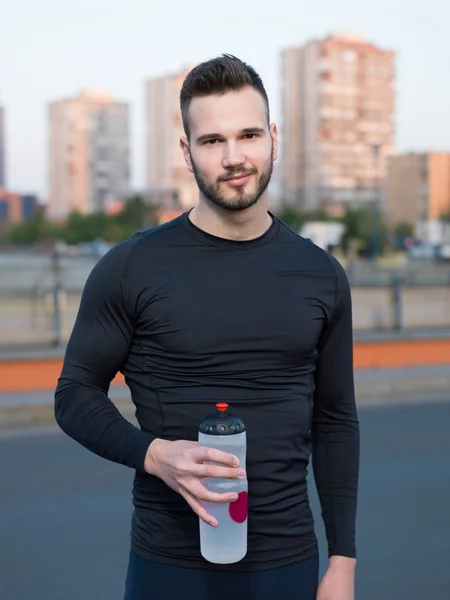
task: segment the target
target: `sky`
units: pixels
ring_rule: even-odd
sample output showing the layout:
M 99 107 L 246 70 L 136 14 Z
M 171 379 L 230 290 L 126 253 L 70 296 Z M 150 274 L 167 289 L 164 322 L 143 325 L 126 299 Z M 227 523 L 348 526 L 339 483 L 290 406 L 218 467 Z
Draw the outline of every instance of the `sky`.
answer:
M 272 120 L 280 123 L 281 87 L 281 50 L 327 36 L 332 31 L 348 31 L 360 34 L 367 40 L 397 52 L 397 151 L 450 151 L 450 3 L 446 0 L 380 0 L 376 2 L 364 0 L 316 0 L 307 3 L 297 0 L 278 0 L 274 2 L 251 0 L 200 0 L 155 2 L 151 0 L 77 0 L 70 3 L 59 0 L 16 0 L 4 3 L 1 9 L 0 62 L 0 102 L 6 109 L 7 188 L 20 192 L 37 192 L 45 202 L 47 191 L 47 107 L 49 101 L 74 95 L 85 88 L 102 88 L 120 100 L 130 102 L 132 183 L 136 190 L 145 186 L 145 151 L 144 82 L 150 78 L 176 72 L 187 66 L 227 52 L 236 55 L 255 67 L 263 79 L 271 102 Z

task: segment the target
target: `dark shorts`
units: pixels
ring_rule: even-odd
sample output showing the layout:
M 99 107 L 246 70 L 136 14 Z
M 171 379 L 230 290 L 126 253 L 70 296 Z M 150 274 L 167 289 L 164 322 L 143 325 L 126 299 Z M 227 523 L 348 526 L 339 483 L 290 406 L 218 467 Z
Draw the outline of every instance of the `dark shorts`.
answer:
M 130 555 L 124 600 L 284 600 L 315 600 L 318 583 L 319 560 L 318 554 L 290 565 L 261 571 L 245 572 L 205 570 L 173 566 L 147 560 L 132 552 Z

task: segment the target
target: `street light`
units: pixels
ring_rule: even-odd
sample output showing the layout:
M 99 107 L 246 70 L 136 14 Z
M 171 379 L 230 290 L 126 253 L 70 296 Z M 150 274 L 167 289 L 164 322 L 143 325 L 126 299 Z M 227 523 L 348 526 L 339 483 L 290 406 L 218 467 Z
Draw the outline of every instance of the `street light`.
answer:
M 372 205 L 372 228 L 371 257 L 374 262 L 378 259 L 380 248 L 380 218 L 381 200 L 379 192 L 377 194 L 377 184 L 378 180 L 377 175 L 379 163 L 380 149 L 381 148 L 380 144 L 371 144 L 372 161 L 373 169 L 373 198 L 371 203 Z

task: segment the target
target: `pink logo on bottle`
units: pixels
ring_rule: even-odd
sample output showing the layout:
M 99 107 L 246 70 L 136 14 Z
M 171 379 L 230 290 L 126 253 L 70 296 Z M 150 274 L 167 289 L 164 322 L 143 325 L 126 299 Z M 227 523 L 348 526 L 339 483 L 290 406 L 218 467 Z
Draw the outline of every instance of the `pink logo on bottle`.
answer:
M 229 506 L 229 513 L 230 517 L 234 522 L 239 523 L 244 523 L 247 517 L 248 511 L 248 492 L 242 492 L 238 494 L 238 498 L 235 502 L 231 502 Z

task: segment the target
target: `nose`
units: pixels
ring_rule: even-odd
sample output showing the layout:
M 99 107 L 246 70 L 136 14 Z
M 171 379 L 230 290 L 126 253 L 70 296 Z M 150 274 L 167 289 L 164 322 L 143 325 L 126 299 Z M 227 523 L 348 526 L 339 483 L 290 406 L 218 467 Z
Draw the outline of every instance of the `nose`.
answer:
M 238 145 L 234 143 L 229 143 L 225 145 L 223 160 L 222 159 L 222 164 L 224 168 L 230 168 L 234 167 L 239 166 L 245 163 L 245 157 L 240 150 Z

